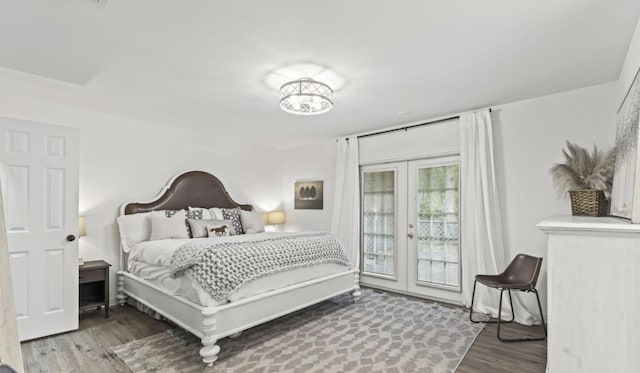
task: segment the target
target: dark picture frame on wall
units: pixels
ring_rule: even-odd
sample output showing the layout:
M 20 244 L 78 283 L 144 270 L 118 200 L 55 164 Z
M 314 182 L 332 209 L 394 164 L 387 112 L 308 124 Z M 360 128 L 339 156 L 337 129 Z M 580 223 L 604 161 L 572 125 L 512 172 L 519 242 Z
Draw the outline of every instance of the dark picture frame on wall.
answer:
M 638 176 L 640 169 L 640 155 L 638 151 L 640 116 L 640 68 L 636 74 L 621 104 L 617 114 L 616 139 L 616 147 L 617 151 L 611 199 L 611 215 L 631 219 L 633 223 L 640 223 L 640 180 Z
M 323 209 L 323 180 L 318 181 L 296 181 L 294 184 L 294 209 Z

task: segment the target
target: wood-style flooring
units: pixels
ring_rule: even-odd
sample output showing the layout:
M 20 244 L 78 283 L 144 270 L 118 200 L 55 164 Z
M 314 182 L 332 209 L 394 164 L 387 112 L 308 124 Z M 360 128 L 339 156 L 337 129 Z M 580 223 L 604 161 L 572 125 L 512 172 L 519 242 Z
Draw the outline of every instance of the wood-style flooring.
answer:
M 80 330 L 26 342 L 21 345 L 26 372 L 92 372 L 131 372 L 124 363 L 107 350 L 111 347 L 159 333 L 173 326 L 166 323 L 157 321 L 129 306 L 111 308 L 111 318 L 105 319 L 102 312 L 93 311 L 80 314 Z M 496 324 L 489 324 L 481 333 L 458 368 L 457 373 L 541 373 L 545 372 L 546 356 L 546 342 L 503 343 L 496 339 Z M 503 330 L 508 338 L 513 331 L 528 333 L 529 328 L 514 324 L 506 324 Z

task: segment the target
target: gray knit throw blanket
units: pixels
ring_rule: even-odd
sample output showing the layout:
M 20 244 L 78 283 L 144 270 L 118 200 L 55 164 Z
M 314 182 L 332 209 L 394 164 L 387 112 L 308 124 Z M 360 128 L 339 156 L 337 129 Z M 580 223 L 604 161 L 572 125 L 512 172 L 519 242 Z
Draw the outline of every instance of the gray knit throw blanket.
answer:
M 348 266 L 349 262 L 341 243 L 331 234 L 322 232 L 315 233 L 294 233 L 272 237 L 267 237 L 255 240 L 248 237 L 247 241 L 224 241 L 216 243 L 216 239 L 204 241 L 200 240 L 185 244 L 177 249 L 172 255 L 170 273 L 173 278 L 188 273 L 198 281 L 203 288 L 217 301 L 223 301 L 228 299 L 229 295 L 249 281 L 268 275 L 292 269 L 326 263 L 336 263 Z

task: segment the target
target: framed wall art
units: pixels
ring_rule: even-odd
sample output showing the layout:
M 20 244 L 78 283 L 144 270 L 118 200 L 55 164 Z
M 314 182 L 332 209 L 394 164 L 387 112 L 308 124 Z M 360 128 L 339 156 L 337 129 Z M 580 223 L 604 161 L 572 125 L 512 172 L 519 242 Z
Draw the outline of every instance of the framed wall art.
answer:
M 323 181 L 297 181 L 294 185 L 294 209 L 323 209 Z
M 617 149 L 611 201 L 611 215 L 631 219 L 633 223 L 640 223 L 640 180 L 637 176 L 640 172 L 640 161 L 638 151 L 638 144 L 640 113 L 640 76 L 637 72 L 617 114 L 616 133 L 616 145 Z

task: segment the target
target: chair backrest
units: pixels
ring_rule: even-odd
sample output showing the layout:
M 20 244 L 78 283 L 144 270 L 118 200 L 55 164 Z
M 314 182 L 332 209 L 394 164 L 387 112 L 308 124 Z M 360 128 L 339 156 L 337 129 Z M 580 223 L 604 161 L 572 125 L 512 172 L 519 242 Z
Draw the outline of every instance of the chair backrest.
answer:
M 521 284 L 530 288 L 531 289 L 535 288 L 541 267 L 543 258 L 535 257 L 524 254 L 518 254 L 512 261 L 503 273 L 502 275 L 506 277 L 510 283 Z

